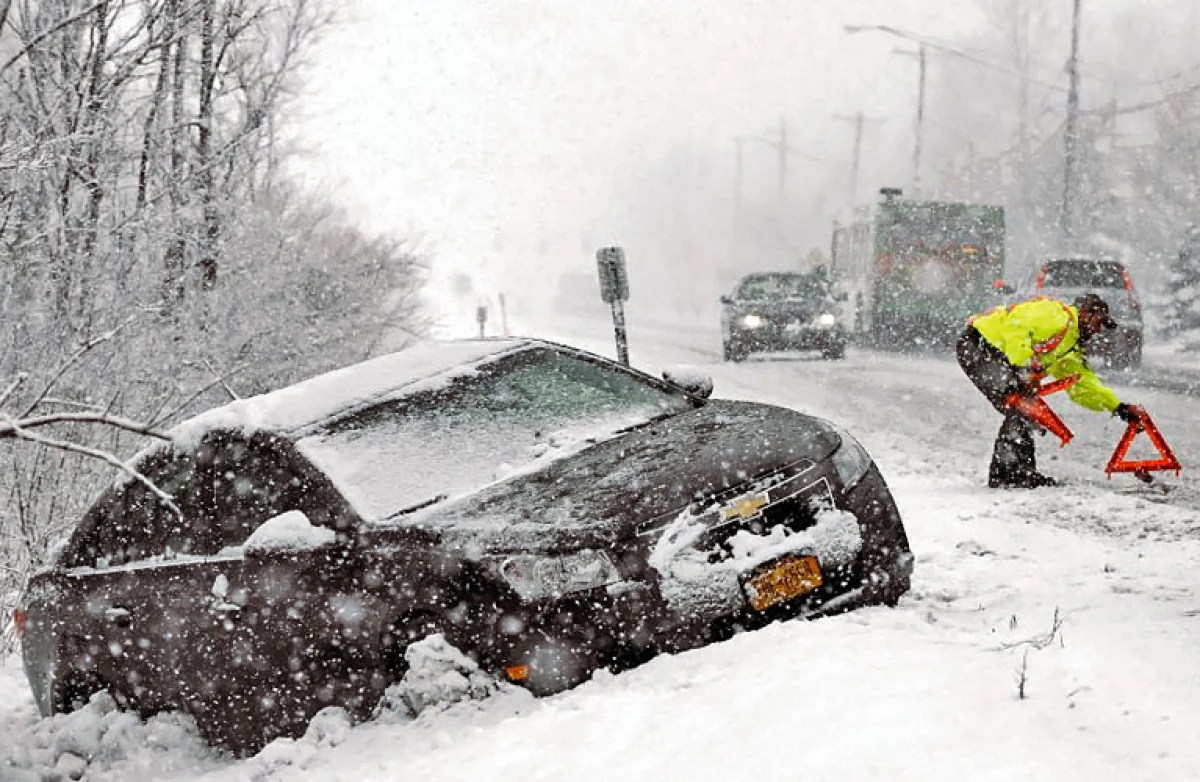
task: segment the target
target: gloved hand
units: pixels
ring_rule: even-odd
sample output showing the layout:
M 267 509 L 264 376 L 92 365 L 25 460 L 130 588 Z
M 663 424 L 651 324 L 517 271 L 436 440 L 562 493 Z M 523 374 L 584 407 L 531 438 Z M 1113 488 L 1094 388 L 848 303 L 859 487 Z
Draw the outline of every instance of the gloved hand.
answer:
M 1140 406 L 1120 403 L 1114 411 L 1114 415 L 1120 418 L 1124 422 L 1128 423 L 1140 420 L 1144 411 Z

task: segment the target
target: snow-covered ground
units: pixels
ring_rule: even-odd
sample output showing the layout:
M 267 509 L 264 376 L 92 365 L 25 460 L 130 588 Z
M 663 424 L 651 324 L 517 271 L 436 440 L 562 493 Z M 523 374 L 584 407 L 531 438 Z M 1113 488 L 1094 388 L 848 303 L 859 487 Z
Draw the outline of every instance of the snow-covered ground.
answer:
M 1101 470 L 1123 427 L 1117 421 L 1054 403 L 1077 437 L 1065 450 L 1039 439 L 1044 470 L 1069 481 L 1064 487 L 1026 492 L 991 492 L 982 485 L 997 418 L 952 363 L 852 351 L 845 362 L 768 360 L 722 365 L 711 329 L 634 326 L 630 334 L 632 362 L 649 370 L 689 363 L 713 374 L 717 396 L 768 401 L 829 417 L 856 434 L 880 464 L 898 500 L 917 558 L 912 591 L 896 609 L 874 608 L 835 618 L 783 623 L 687 654 L 665 656 L 618 676 L 602 673 L 573 691 L 536 701 L 523 691 L 488 684 L 456 662 L 426 674 L 450 694 L 421 710 L 396 706 L 372 723 L 352 727 L 336 712 L 324 713 L 303 740 L 274 742 L 257 757 L 234 762 L 204 748 L 186 719 L 167 714 L 143 724 L 95 703 L 81 714 L 38 722 L 15 660 L 0 664 L 0 760 L 0 780 L 54 778 L 55 768 L 96 780 L 497 780 L 691 780 L 802 779 L 834 775 L 847 780 L 1200 780 L 1200 668 L 1195 662 L 1200 643 L 1200 488 L 1191 466 L 1200 463 L 1200 402 L 1188 395 L 1117 385 L 1121 397 L 1147 406 L 1186 468 L 1146 488 L 1125 475 L 1106 481 Z M 559 327 L 544 332 L 612 356 L 611 333 L 602 326 Z

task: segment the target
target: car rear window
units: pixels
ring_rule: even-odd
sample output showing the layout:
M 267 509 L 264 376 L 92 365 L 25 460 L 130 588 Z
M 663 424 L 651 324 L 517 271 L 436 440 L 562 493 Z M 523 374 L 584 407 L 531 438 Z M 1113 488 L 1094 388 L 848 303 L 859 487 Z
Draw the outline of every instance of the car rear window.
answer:
M 1125 288 L 1124 267 L 1116 262 L 1077 260 L 1050 261 L 1044 265 L 1044 277 L 1042 281 L 1045 287 L 1082 288 Z
M 141 481 L 129 481 L 109 491 L 85 516 L 61 560 L 65 567 L 112 567 L 148 561 L 170 561 L 182 556 L 211 556 L 240 547 L 256 528 L 271 517 L 290 510 L 303 510 L 314 524 L 336 528 L 345 526 L 347 509 L 332 499 L 332 492 L 313 475 L 279 450 L 279 443 L 270 444 L 218 434 L 202 443 L 195 453 L 151 455 L 138 469 L 160 490 L 171 496 L 180 513 L 175 512 Z

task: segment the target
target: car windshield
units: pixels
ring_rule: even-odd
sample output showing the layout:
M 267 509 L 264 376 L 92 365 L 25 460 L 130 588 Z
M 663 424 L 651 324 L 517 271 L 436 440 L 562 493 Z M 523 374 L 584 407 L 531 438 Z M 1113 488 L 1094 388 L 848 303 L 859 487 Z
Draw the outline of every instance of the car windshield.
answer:
M 771 275 L 760 275 L 744 278 L 738 288 L 736 298 L 744 300 L 802 299 L 819 299 L 827 296 L 827 286 L 823 280 L 814 275 L 790 274 L 773 274 Z
M 1125 281 L 1121 264 L 1114 262 L 1079 260 L 1064 260 L 1045 263 L 1043 285 L 1047 287 L 1080 288 L 1125 288 Z
M 378 406 L 338 422 L 298 442 L 300 451 L 327 473 L 365 519 L 381 519 L 446 495 L 452 497 L 512 474 L 538 460 L 553 458 L 594 439 L 610 436 L 619 430 L 692 408 L 695 403 L 686 395 L 622 369 L 547 348 L 534 348 L 481 367 L 476 373 L 456 379 L 442 388 Z

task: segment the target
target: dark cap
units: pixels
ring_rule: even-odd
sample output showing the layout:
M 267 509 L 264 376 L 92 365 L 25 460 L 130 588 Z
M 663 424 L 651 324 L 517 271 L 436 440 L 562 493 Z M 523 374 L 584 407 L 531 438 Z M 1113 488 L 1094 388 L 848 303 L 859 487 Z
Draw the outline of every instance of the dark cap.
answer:
M 1073 304 L 1080 314 L 1098 314 L 1103 317 L 1102 326 L 1109 329 L 1115 328 L 1119 325 L 1110 315 L 1108 304 L 1098 294 L 1090 293 L 1076 298 Z

